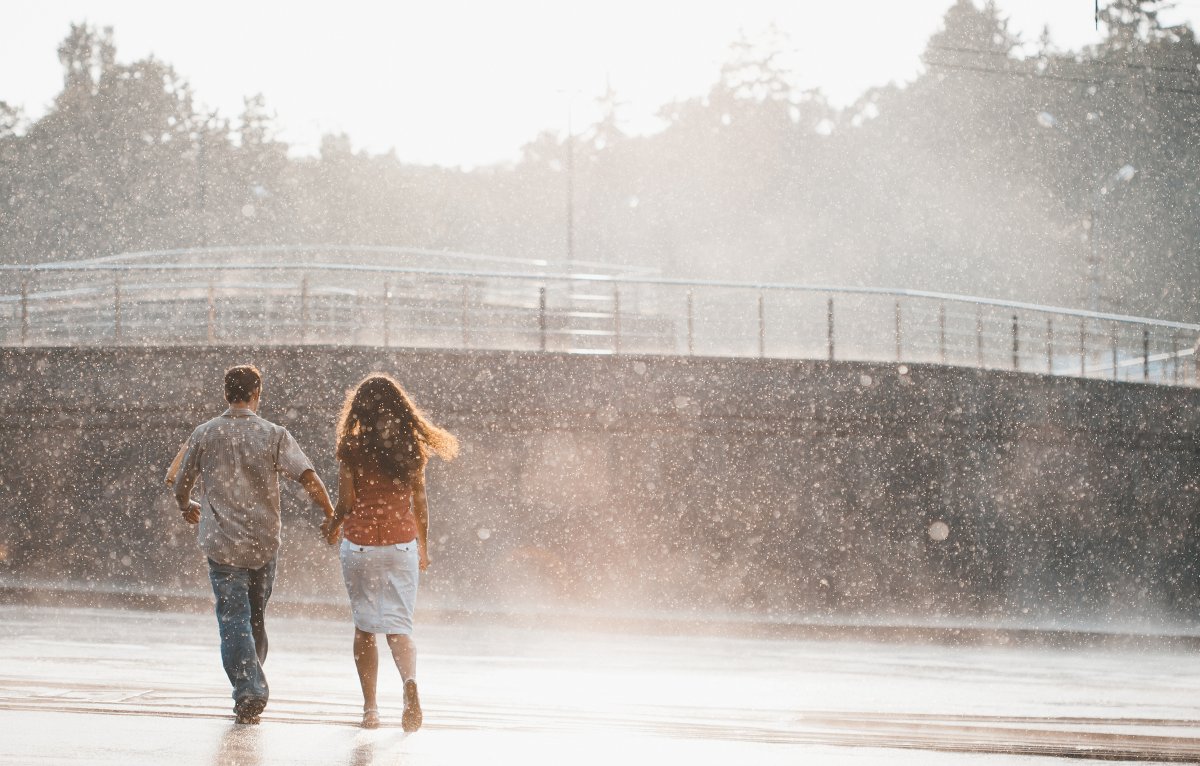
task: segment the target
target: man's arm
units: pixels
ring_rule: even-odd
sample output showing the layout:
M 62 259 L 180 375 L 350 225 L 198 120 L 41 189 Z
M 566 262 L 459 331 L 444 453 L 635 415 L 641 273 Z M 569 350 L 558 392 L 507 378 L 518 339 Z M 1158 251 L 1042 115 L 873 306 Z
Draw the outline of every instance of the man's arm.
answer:
M 175 480 L 174 492 L 177 505 L 185 521 L 190 524 L 198 524 L 200 517 L 200 504 L 190 498 L 191 491 L 199 474 L 199 467 L 200 451 L 199 441 L 194 435 L 185 446 L 186 452 L 181 447 L 182 457 L 177 456 L 177 460 L 181 460 Z
M 298 480 L 315 504 L 320 506 L 328 520 L 334 516 L 334 509 L 326 488 L 322 481 L 313 469 L 308 469 L 303 472 Z
M 313 468 L 311 463 L 288 430 L 283 427 L 280 441 L 277 448 L 276 464 L 277 470 L 296 481 L 305 489 L 312 501 L 322 509 L 328 521 L 335 513 L 325 486 Z
M 331 545 L 337 542 L 339 526 L 353 507 L 355 500 L 355 492 L 352 469 L 344 462 L 340 462 L 339 467 L 338 500 L 332 516 L 327 517 L 321 528 L 322 532 L 326 539 Z
M 183 460 L 188 448 L 188 443 L 186 440 L 180 447 L 172 462 L 169 467 L 164 480 L 167 487 L 172 487 L 174 484 Z

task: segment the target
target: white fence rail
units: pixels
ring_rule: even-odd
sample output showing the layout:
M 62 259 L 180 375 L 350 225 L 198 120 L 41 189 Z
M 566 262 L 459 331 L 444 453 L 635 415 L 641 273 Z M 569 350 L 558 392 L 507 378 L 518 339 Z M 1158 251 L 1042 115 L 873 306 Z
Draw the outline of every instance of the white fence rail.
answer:
M 690 355 L 918 362 L 1195 386 L 1200 376 L 1195 351 L 1200 325 L 923 291 L 815 285 L 680 280 L 638 275 L 544 272 L 505 262 L 522 270 L 401 267 L 369 263 L 298 262 L 270 263 L 228 256 L 223 262 L 156 262 L 139 253 L 137 257 L 34 266 L 0 266 L 0 346 L 30 346 L 180 344 L 320 344 L 522 350 L 577 353 Z

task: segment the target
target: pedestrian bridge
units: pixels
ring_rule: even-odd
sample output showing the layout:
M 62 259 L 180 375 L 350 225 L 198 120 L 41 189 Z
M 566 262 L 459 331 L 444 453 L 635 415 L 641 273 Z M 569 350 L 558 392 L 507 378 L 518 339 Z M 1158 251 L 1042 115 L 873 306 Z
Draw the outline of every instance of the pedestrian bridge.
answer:
M 23 266 L 5 265 L 0 297 L 0 346 L 174 345 L 342 345 L 415 348 L 539 351 L 561 353 L 775 358 L 935 364 L 1195 386 L 1199 370 L 1195 353 L 1200 325 L 929 291 L 864 287 L 671 279 L 643 269 L 575 261 L 570 264 L 412 248 L 361 246 L 237 246 L 126 253 L 91 260 Z

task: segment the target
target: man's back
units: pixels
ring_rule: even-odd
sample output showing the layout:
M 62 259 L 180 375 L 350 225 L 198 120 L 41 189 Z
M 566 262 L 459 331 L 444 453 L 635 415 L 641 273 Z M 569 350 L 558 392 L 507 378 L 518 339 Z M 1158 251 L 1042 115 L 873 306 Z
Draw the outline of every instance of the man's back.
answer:
M 208 557 L 219 563 L 251 568 L 264 565 L 278 551 L 280 528 L 280 494 L 278 478 L 280 472 L 297 481 L 312 466 L 286 428 L 258 417 L 251 409 L 231 406 L 225 413 L 199 426 L 189 440 L 189 447 L 180 470 L 180 487 L 190 487 L 197 476 L 203 476 L 203 496 L 198 543 Z

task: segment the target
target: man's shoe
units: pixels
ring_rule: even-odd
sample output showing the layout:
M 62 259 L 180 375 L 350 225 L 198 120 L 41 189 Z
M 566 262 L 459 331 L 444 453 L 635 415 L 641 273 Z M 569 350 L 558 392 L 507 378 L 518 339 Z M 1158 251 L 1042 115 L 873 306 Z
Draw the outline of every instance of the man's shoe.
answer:
M 402 716 L 402 727 L 405 732 L 415 732 L 421 727 L 423 720 L 423 715 L 420 704 L 416 681 L 411 679 L 404 682 L 404 708 Z
M 260 698 L 246 698 L 237 702 L 234 707 L 234 711 L 236 719 L 236 723 L 247 725 L 258 724 L 260 721 L 260 716 L 266 705 L 267 700 Z

